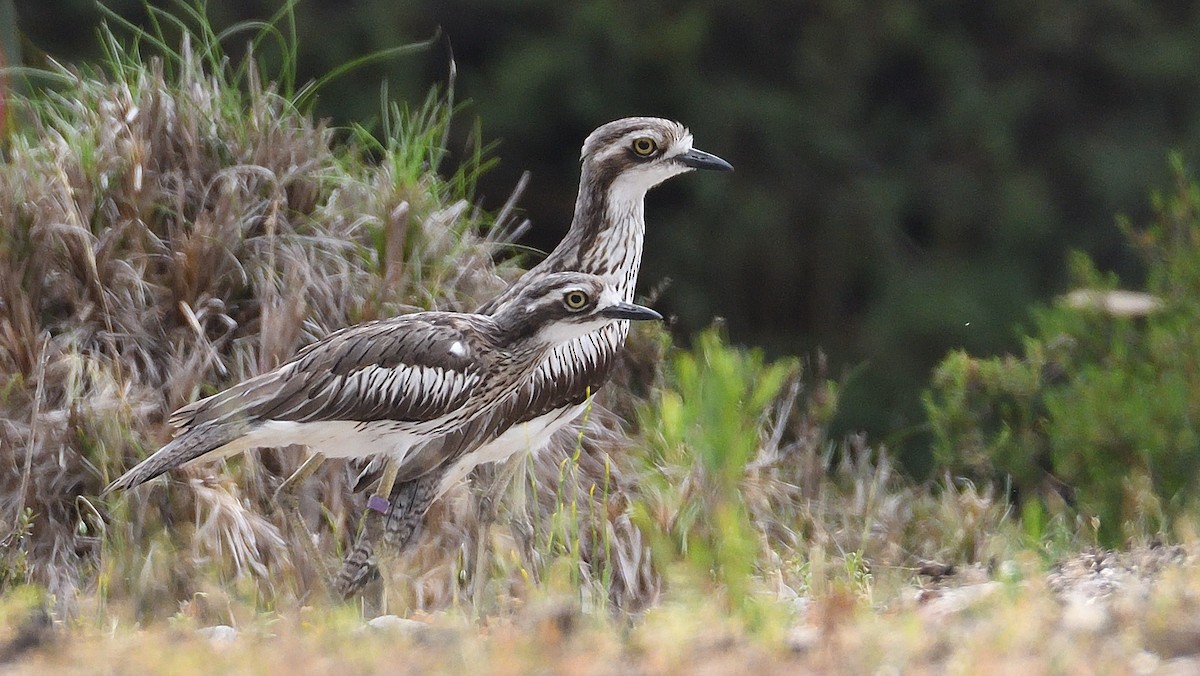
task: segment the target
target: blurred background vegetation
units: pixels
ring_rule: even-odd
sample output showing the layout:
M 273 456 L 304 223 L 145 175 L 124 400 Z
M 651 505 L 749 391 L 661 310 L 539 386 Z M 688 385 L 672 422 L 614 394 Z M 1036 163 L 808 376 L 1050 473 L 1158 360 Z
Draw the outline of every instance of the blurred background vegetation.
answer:
M 483 203 L 497 208 L 525 169 L 533 176 L 521 205 L 535 223 L 526 243 L 548 251 L 568 227 L 577 180 L 576 153 L 586 132 L 609 119 L 637 113 L 682 119 L 695 132 L 698 146 L 723 156 L 738 168 L 731 177 L 697 178 L 668 185 L 650 199 L 643 293 L 667 284 L 657 306 L 677 316 L 680 337 L 723 317 L 733 341 L 764 346 L 771 354 L 829 353 L 833 376 L 844 377 L 838 430 L 866 430 L 901 451 L 905 466 L 919 477 L 932 467 L 931 439 L 920 399 L 934 365 L 952 349 L 984 357 L 1020 349 L 1020 330 L 1035 303 L 1069 290 L 1068 250 L 1082 249 L 1098 269 L 1115 271 L 1130 285 L 1140 284 L 1145 270 L 1114 223 L 1114 213 L 1148 220 L 1150 188 L 1170 184 L 1166 156 L 1173 148 L 1192 159 L 1200 148 L 1200 3 L 1021 1 L 1000 4 L 897 0 L 801 3 L 688 1 L 563 3 L 556 0 L 356 2 L 304 0 L 295 7 L 301 83 L 371 52 L 441 34 L 433 49 L 366 67 L 324 88 L 315 110 L 338 124 L 379 118 L 382 80 L 389 99 L 421 101 L 432 83 L 447 82 L 451 53 L 457 68 L 456 96 L 474 102 L 458 133 L 466 136 L 476 115 L 502 162 L 479 183 Z M 101 12 L 91 0 L 15 0 L 24 64 L 95 59 Z M 252 0 L 207 7 L 215 28 L 275 14 L 280 0 Z M 137 25 L 146 21 L 141 0 L 108 0 L 104 5 Z

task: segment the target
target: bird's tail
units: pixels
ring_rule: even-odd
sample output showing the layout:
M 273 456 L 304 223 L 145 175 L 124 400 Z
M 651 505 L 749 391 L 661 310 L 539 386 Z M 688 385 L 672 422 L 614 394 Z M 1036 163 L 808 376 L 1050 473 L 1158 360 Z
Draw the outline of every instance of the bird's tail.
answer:
M 167 444 L 121 476 L 107 487 L 103 494 L 107 494 L 115 490 L 122 490 L 132 488 L 229 444 L 244 435 L 247 431 L 245 425 L 215 424 L 195 427 L 182 431 Z

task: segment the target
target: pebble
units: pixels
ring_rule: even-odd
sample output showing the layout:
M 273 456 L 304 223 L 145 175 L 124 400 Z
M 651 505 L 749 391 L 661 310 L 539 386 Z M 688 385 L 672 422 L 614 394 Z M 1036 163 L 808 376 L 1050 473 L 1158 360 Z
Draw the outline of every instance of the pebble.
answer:
M 388 614 L 376 617 L 368 621 L 365 628 L 376 631 L 401 633 L 411 635 L 415 635 L 426 631 L 430 628 L 427 624 L 414 620 L 398 617 L 400 616 Z
M 1099 634 L 1106 630 L 1109 626 L 1111 618 L 1106 603 L 1078 592 L 1066 595 L 1064 607 L 1061 618 L 1062 626 L 1066 631 L 1077 634 Z
M 196 630 L 197 635 L 208 640 L 214 644 L 224 644 L 233 642 L 238 637 L 238 631 L 233 627 L 226 625 L 213 625 L 215 626 L 204 627 Z
M 788 634 L 785 641 L 788 648 L 795 653 L 807 653 L 818 645 L 820 638 L 820 633 L 817 628 L 807 625 L 800 625 L 793 628 Z

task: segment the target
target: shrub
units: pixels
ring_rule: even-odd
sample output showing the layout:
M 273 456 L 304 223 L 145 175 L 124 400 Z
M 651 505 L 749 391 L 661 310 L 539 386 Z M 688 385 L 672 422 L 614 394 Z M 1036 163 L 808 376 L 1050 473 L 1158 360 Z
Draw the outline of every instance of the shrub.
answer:
M 1057 510 L 1064 503 L 1097 520 L 1101 539 L 1111 543 L 1123 536 L 1163 529 L 1199 496 L 1196 480 L 1200 477 L 1200 325 L 1200 190 L 1175 155 L 1171 161 L 1175 182 L 1170 193 L 1153 195 L 1154 221 L 1140 230 L 1121 218 L 1121 229 L 1148 269 L 1146 295 L 1118 291 L 1116 276 L 1101 274 L 1085 254 L 1073 254 L 1070 273 L 1078 291 L 1035 313 L 1033 334 L 1024 338 L 1024 355 L 979 359 L 960 351 L 948 355 L 936 370 L 933 384 L 923 399 L 936 438 L 935 451 L 938 460 L 955 471 L 1010 478 L 1020 501 L 1035 500 Z

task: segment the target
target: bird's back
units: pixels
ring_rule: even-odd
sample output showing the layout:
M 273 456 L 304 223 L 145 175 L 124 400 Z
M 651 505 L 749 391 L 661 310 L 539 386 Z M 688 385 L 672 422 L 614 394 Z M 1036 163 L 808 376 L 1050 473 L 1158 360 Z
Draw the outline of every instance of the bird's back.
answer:
M 494 343 L 495 323 L 489 316 L 426 312 L 351 326 L 306 347 L 281 366 L 177 410 L 169 421 L 179 429 L 174 439 L 116 481 L 109 489 L 133 487 L 166 471 L 203 457 L 235 452 L 263 445 L 281 445 L 306 442 L 290 440 L 289 432 L 301 439 L 319 440 L 322 434 L 335 434 L 371 429 L 409 443 L 460 413 L 501 352 Z
M 492 442 L 512 428 L 585 403 L 610 377 L 628 330 L 627 322 L 616 322 L 566 344 L 557 346 L 548 351 L 534 371 L 498 405 L 482 416 L 438 438 L 427 441 L 410 451 L 397 477 L 401 481 L 413 480 L 433 471 L 450 467 L 481 446 Z M 357 467 L 355 485 L 360 488 L 376 480 L 385 460 L 381 457 Z M 463 474 L 487 459 L 479 457 L 453 472 L 455 476 Z M 507 450 L 497 449 L 495 460 L 507 457 Z M 517 445 L 528 446 L 530 439 L 520 439 Z M 531 436 L 541 430 L 529 430 Z
M 461 402 L 467 385 L 489 366 L 493 353 L 485 336 L 488 319 L 438 312 L 424 312 L 347 327 L 305 347 L 276 370 L 251 378 L 220 393 L 181 408 L 171 418 L 171 423 L 182 429 L 224 421 L 234 416 L 248 417 L 252 422 L 271 420 L 298 422 L 341 420 L 364 422 L 383 419 L 404 422 L 423 421 L 444 413 L 445 409 Z

